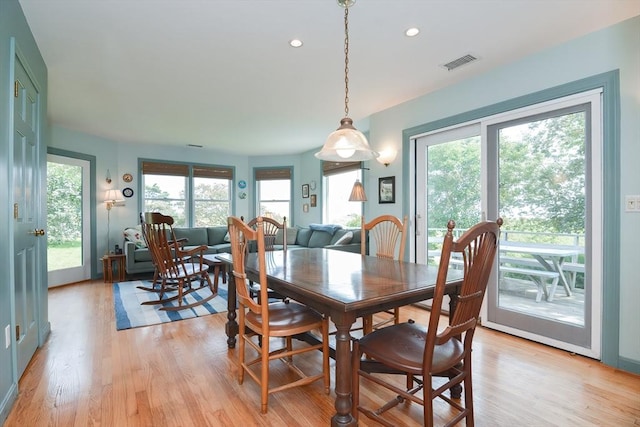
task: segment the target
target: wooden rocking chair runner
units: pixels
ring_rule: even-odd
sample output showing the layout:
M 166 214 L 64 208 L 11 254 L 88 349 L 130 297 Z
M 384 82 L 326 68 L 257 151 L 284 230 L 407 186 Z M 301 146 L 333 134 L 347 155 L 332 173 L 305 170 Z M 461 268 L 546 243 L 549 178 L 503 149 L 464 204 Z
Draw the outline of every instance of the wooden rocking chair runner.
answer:
M 450 221 L 444 240 L 429 323 L 427 327 L 412 323 L 403 323 L 379 329 L 354 342 L 352 371 L 353 379 L 353 389 L 352 412 L 357 419 L 360 412 L 386 426 L 393 426 L 391 422 L 382 417 L 383 413 L 403 402 L 408 401 L 423 405 L 424 426 L 434 426 L 433 400 L 439 397 L 450 405 L 457 413 L 445 426 L 453 426 L 465 418 L 467 427 L 474 426 L 471 359 L 472 342 L 482 302 L 494 263 L 502 218 L 495 222 L 482 222 L 467 230 L 457 241 L 453 240 L 454 221 Z M 448 326 L 440 331 L 438 329 L 450 257 L 452 253 L 457 253 L 463 261 L 463 277 L 456 308 Z M 389 390 L 396 396 L 377 410 L 368 409 L 361 405 L 359 396 L 360 378 L 365 378 Z M 399 388 L 397 383 L 391 383 L 382 375 L 374 375 L 373 371 L 407 375 L 406 389 Z M 464 383 L 464 402 L 454 400 L 444 395 L 447 390 Z M 362 355 L 382 365 L 385 369 L 376 368 L 370 369 L 361 364 Z M 449 380 L 434 389 L 432 378 L 446 376 Z
M 280 302 L 269 303 L 267 284 L 266 267 L 270 254 L 265 247 L 263 218 L 257 217 L 254 229 L 245 224 L 240 217 L 228 217 L 228 223 L 233 263 L 231 280 L 235 280 L 237 293 L 239 330 L 240 336 L 238 354 L 239 363 L 238 380 L 241 385 L 246 373 L 259 384 L 261 391 L 261 412 L 266 413 L 268 409 L 268 395 L 274 392 L 308 384 L 321 379 L 324 383 L 324 391 L 329 394 L 330 380 L 328 334 L 328 319 L 311 309 L 293 301 L 288 303 Z M 260 298 L 254 299 L 251 294 L 245 268 L 245 259 L 249 253 L 246 248 L 250 244 L 256 244 L 259 269 Z M 294 364 L 293 356 L 322 349 L 322 373 L 309 376 Z M 299 379 L 271 388 L 269 382 L 269 367 L 271 360 L 281 359 Z M 315 330 L 320 330 L 322 334 L 322 343 L 311 345 L 301 342 L 302 348 L 293 348 L 292 337 Z M 283 348 L 272 349 L 272 337 L 285 338 L 285 344 Z M 247 345 L 258 353 L 256 358 L 246 360 L 246 349 Z
M 380 258 L 386 258 L 401 261 L 404 259 L 404 253 L 408 227 L 408 216 L 404 216 L 403 221 L 392 215 L 383 215 L 366 222 L 363 215 L 361 222 L 361 255 L 367 255 L 367 243 L 375 245 L 375 255 Z M 387 318 L 374 324 L 372 315 L 365 316 L 363 319 L 363 331 L 365 335 L 373 330 L 392 323 L 399 324 L 399 314 L 400 308 L 397 307 L 393 309 L 382 313 Z
M 160 280 L 159 288 L 153 290 L 159 293 L 159 300 L 149 301 L 142 304 L 162 304 L 177 300 L 177 306 L 162 306 L 160 310 L 174 311 L 194 307 L 205 303 L 217 295 L 217 285 L 213 286 L 209 277 L 208 266 L 202 262 L 202 256 L 208 248 L 203 245 L 187 250 L 183 250 L 182 243 L 175 236 L 172 226 L 174 218 L 154 212 L 148 212 L 144 214 L 143 229 L 143 234 L 156 269 L 153 281 Z M 211 295 L 190 304 L 183 304 L 183 297 L 190 293 L 207 287 L 211 290 Z M 176 295 L 165 298 L 165 293 L 176 292 Z M 199 286 L 194 286 L 194 282 L 199 282 Z

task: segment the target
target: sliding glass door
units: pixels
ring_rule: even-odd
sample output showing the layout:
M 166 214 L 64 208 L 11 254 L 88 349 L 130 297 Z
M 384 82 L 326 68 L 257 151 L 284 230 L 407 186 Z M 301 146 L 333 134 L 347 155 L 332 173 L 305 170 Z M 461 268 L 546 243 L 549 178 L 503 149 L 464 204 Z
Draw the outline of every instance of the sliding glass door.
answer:
M 437 264 L 443 235 L 448 219 L 455 219 L 457 235 L 481 219 L 504 219 L 496 273 L 487 293 L 482 318 L 483 325 L 596 358 L 600 357 L 600 337 L 602 204 L 600 92 L 594 91 L 557 100 L 423 135 L 414 140 L 415 148 L 415 241 L 414 254 L 417 262 Z

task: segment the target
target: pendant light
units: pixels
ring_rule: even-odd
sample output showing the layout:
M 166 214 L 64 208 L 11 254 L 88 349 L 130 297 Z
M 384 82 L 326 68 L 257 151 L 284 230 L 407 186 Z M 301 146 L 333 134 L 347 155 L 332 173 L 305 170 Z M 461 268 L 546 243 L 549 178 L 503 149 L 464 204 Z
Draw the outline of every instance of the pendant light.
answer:
M 364 134 L 356 129 L 353 125 L 352 119 L 348 117 L 349 113 L 348 100 L 349 102 L 348 71 L 349 38 L 348 27 L 348 17 L 349 7 L 355 4 L 355 0 L 337 0 L 338 4 L 345 9 L 344 19 L 345 37 L 344 43 L 345 63 L 345 116 L 340 122 L 340 127 L 335 131 L 329 135 L 321 151 L 316 153 L 315 157 L 323 161 L 344 162 L 369 160 L 379 156 L 379 154 L 371 149 Z
M 356 180 L 353 186 L 349 199 L 349 201 L 363 202 L 367 201 L 367 199 L 365 191 L 363 185 L 358 178 Z

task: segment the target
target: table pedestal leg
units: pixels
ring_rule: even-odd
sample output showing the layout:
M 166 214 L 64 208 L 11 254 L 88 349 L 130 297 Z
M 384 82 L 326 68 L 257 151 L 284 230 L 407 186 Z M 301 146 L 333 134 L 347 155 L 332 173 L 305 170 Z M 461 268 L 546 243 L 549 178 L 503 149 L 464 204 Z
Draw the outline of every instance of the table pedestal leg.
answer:
M 331 426 L 356 426 L 357 424 L 351 413 L 352 397 L 352 393 L 351 344 L 350 329 L 356 319 L 333 319 L 337 330 L 336 335 L 336 372 L 335 376 L 336 380 L 335 390 L 336 396 L 335 404 L 336 414 L 332 417 Z
M 236 320 L 236 286 L 234 278 L 229 273 L 228 282 L 228 308 L 227 317 L 228 321 L 225 325 L 225 331 L 228 337 L 227 342 L 229 350 L 235 348 L 236 341 L 236 337 L 238 334 L 239 326 Z M 230 271 L 232 269 L 226 269 Z

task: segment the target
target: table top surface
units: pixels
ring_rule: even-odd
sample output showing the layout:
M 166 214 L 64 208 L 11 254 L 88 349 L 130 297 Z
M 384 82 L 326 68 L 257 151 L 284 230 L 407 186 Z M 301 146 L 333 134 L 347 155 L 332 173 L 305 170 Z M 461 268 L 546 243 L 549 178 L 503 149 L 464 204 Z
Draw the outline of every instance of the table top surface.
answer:
M 500 241 L 500 252 L 527 253 L 533 255 L 556 257 L 567 257 L 582 254 L 585 250 L 581 247 L 560 246 L 544 244 L 522 243 L 518 242 Z
M 319 300 L 328 306 L 345 311 L 353 311 L 379 304 L 410 299 L 421 300 L 434 290 L 437 277 L 437 267 L 397 261 L 335 250 L 319 248 L 302 248 L 294 250 L 266 252 L 267 275 L 270 287 L 281 285 L 289 291 L 309 299 Z M 257 253 L 252 253 L 247 256 L 246 265 L 247 273 L 257 273 Z M 462 272 L 458 270 L 449 270 L 448 282 L 461 280 Z M 232 263 L 231 254 L 218 254 L 217 258 L 227 263 Z

